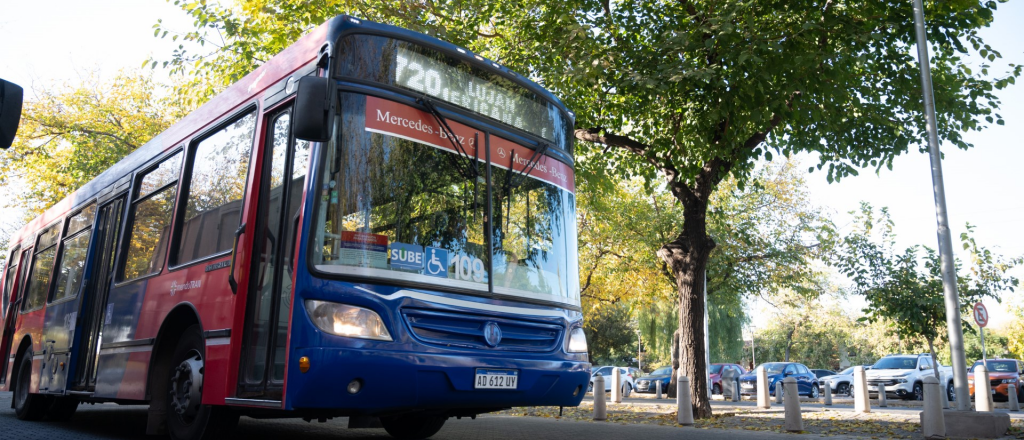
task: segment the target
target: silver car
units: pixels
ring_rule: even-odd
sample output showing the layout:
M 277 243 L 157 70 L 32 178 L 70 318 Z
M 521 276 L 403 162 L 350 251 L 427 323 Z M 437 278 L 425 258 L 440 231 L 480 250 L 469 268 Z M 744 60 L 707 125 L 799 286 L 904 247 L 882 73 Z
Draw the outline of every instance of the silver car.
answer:
M 621 388 L 622 397 L 628 397 L 636 387 L 635 383 L 635 379 L 639 377 L 642 373 L 638 368 L 632 367 L 625 367 L 603 366 L 592 370 L 591 380 L 588 386 L 588 392 L 593 392 L 594 377 L 599 374 L 605 379 L 605 392 L 611 392 L 612 382 L 613 368 L 619 368 L 622 383 Z
M 833 395 L 851 395 L 853 382 L 853 366 L 852 366 L 832 376 L 827 376 L 819 378 L 819 386 L 821 393 L 824 393 L 824 388 L 826 381 L 830 384 L 831 391 Z M 871 369 L 872 365 L 863 366 L 865 371 Z

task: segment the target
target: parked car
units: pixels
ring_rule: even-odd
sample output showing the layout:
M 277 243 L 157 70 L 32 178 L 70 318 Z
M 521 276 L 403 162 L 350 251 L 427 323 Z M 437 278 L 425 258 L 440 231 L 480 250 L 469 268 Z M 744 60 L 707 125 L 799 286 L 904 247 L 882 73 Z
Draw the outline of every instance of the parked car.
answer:
M 819 377 L 819 381 L 822 393 L 824 393 L 824 387 L 827 382 L 829 384 L 832 394 L 839 395 L 852 395 L 853 373 L 854 367 L 852 366 L 832 376 Z M 872 365 L 863 365 L 865 371 L 871 369 Z
M 1017 386 L 1017 397 L 1019 402 L 1024 402 L 1024 386 L 1022 386 L 1020 379 L 1020 373 L 1024 368 L 1024 364 L 1020 361 L 1012 359 L 988 359 L 986 366 L 989 371 L 989 378 L 991 386 L 991 391 L 994 400 L 1008 400 L 1009 386 Z M 975 396 L 975 381 L 973 373 L 976 367 L 982 364 L 982 361 L 978 361 L 970 368 L 968 377 L 969 391 L 973 399 Z
M 769 394 L 773 395 L 777 392 L 783 393 L 781 382 L 785 377 L 796 377 L 799 394 L 815 398 L 819 396 L 818 378 L 803 364 L 792 362 L 772 362 L 762 364 L 758 367 L 764 367 L 767 374 Z M 756 368 L 740 377 L 741 395 L 756 395 Z
M 723 394 L 722 374 L 731 369 L 737 372 L 737 377 L 742 375 L 747 372 L 743 367 L 737 364 L 725 363 L 716 363 L 710 365 L 709 374 L 712 385 L 712 394 Z
M 656 369 L 649 374 L 635 380 L 636 386 L 636 391 L 644 393 L 655 393 L 657 388 L 656 384 L 659 380 L 662 384 L 661 386 L 662 392 L 667 393 L 672 373 L 672 366 L 667 366 Z
M 598 373 L 605 378 L 605 391 L 611 392 L 613 368 L 619 368 L 622 384 L 621 392 L 624 397 L 628 397 L 636 387 L 634 379 L 642 373 L 638 368 L 632 367 L 625 367 L 603 366 L 593 370 L 588 388 L 588 392 L 593 392 L 593 386 L 594 378 Z
M 897 354 L 885 356 L 874 364 L 872 369 L 866 373 L 867 382 L 869 395 L 878 394 L 878 386 L 882 383 L 887 396 L 892 396 L 903 399 L 923 400 L 923 384 L 922 379 L 927 375 L 934 375 L 935 371 L 930 354 L 919 354 L 913 355 Z M 951 367 L 938 365 L 939 383 L 947 389 L 947 396 L 950 401 L 955 400 L 955 394 Z
M 825 369 L 811 369 L 812 373 L 820 380 L 822 378 L 827 376 L 831 376 L 836 374 L 834 371 Z

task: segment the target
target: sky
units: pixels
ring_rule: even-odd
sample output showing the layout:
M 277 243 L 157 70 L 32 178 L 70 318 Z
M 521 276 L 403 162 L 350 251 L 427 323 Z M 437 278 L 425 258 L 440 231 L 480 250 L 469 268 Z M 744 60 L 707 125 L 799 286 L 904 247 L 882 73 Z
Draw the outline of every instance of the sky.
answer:
M 112 78 L 120 69 L 137 69 L 147 58 L 167 59 L 177 43 L 153 37 L 153 25 L 161 18 L 169 29 L 185 31 L 191 28 L 191 19 L 172 3 L 161 0 L 45 0 L 5 2 L 0 20 L 0 78 L 21 84 L 29 95 L 32 88 L 43 89 L 66 83 L 74 85 L 94 72 L 105 78 Z M 944 148 L 945 158 L 942 164 L 949 218 L 955 249 L 959 248 L 959 236 L 968 221 L 975 226 L 975 237 L 980 244 L 1006 256 L 1024 255 L 1024 235 L 1020 230 L 1024 213 L 1024 180 L 1019 170 L 1024 161 L 1024 143 L 1017 133 L 1024 124 L 1024 83 L 997 93 L 1003 103 L 1001 113 L 1007 123 L 1003 126 L 994 125 L 979 133 L 967 133 L 964 138 L 976 147 L 966 152 L 952 147 Z M 811 173 L 807 179 L 813 202 L 833 212 L 838 225 L 849 225 L 850 218 L 846 213 L 858 208 L 860 201 L 867 200 L 877 207 L 888 206 L 895 223 L 899 249 L 917 244 L 937 248 L 935 209 L 928 156 L 915 151 L 895 159 L 892 171 L 884 170 L 876 175 L 873 170 L 863 170 L 859 176 L 828 184 L 823 173 Z M 1003 72 L 1007 63 L 1024 64 L 1023 34 L 1019 24 L 1024 22 L 1024 0 L 999 5 L 993 27 L 981 31 L 983 39 L 1004 55 L 991 72 Z M 992 316 L 992 327 L 1005 322 L 1004 308 L 993 302 L 987 304 Z M 805 155 L 796 158 L 808 167 L 818 162 L 813 157 Z M 854 299 L 841 305 L 852 310 L 858 310 L 862 305 Z M 1022 299 L 1004 294 L 1004 304 Z M 166 73 L 158 68 L 155 73 L 158 80 Z M 1023 268 L 1015 271 L 1017 277 L 1024 278 Z M 770 314 L 753 313 L 766 319 Z M 765 304 L 752 304 L 753 309 Z

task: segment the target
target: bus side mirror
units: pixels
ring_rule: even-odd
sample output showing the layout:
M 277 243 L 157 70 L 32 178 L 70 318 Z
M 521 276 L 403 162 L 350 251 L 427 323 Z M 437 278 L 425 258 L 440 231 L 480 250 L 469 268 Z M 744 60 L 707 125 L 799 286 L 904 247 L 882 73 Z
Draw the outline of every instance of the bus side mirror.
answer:
M 292 122 L 292 132 L 297 139 L 315 142 L 326 142 L 330 140 L 335 101 L 336 102 L 334 82 L 329 78 L 308 76 L 299 78 L 295 101 Z
M 9 148 L 13 142 L 19 125 L 22 110 L 23 90 L 19 85 L 0 79 L 0 148 Z

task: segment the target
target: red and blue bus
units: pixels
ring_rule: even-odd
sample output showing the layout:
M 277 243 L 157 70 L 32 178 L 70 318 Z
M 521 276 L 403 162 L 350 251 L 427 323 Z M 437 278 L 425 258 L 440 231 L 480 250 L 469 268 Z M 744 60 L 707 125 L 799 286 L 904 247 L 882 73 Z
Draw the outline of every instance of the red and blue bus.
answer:
M 234 426 L 241 415 L 257 417 L 349 418 L 350 426 L 381 424 L 395 438 L 422 438 L 436 433 L 448 417 L 470 416 L 516 406 L 576 406 L 584 396 L 590 373 L 580 307 L 574 189 L 573 114 L 553 95 L 525 77 L 468 50 L 404 29 L 340 15 L 307 35 L 13 234 L 2 283 L 3 318 L 0 348 L 2 390 L 12 390 L 16 415 L 24 420 L 67 420 L 82 401 L 149 405 L 147 431 L 180 439 L 212 438 Z

